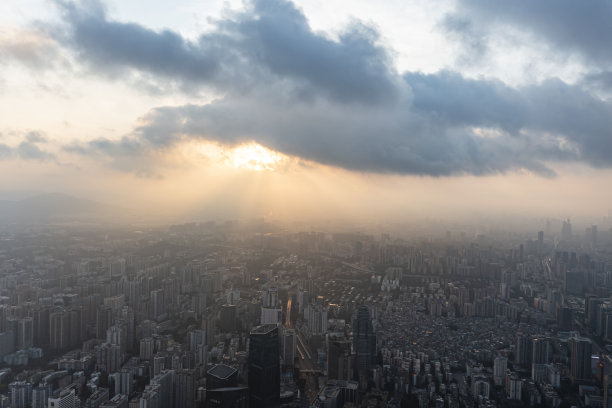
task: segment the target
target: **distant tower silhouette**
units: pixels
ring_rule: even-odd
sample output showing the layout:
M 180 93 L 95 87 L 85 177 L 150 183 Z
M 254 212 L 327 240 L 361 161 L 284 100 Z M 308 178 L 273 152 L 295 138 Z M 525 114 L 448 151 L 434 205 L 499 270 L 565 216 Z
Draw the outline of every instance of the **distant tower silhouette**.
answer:
M 353 346 L 356 357 L 356 368 L 360 374 L 366 374 L 369 376 L 370 371 L 375 364 L 376 354 L 376 337 L 370 316 L 369 308 L 366 306 L 360 306 L 357 312 L 357 315 L 353 325 Z

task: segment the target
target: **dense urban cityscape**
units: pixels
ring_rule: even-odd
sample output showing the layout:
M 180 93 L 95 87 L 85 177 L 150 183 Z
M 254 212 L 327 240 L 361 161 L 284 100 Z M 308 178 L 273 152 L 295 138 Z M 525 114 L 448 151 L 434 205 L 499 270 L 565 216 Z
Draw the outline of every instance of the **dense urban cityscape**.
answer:
M 602 218 L 604 227 L 593 225 L 578 233 L 569 219 L 523 234 L 493 230 L 475 234 L 458 231 L 421 239 L 357 232 L 288 232 L 263 221 L 194 223 L 137 229 L 72 225 L 38 225 L 6 227 L 1 233 L 0 262 L 0 376 L 0 407 L 141 407 L 432 407 L 577 406 L 608 407 L 612 400 L 612 217 Z
M 612 0 L 0 0 L 0 408 L 587 408 L 612 408 Z

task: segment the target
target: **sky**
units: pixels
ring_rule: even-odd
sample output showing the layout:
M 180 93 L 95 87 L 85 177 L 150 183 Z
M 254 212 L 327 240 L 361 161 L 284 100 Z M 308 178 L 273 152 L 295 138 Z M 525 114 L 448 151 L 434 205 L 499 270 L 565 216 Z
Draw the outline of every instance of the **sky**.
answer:
M 347 1 L 327 0 L 168 1 L 154 0 L 3 0 L 0 9 L 0 198 L 15 199 L 39 193 L 60 192 L 180 219 L 268 217 L 282 219 L 408 220 L 419 217 L 448 218 L 479 214 L 507 214 L 552 217 L 602 217 L 612 208 L 612 27 L 612 2 L 555 0 L 498 2 L 482 0 Z

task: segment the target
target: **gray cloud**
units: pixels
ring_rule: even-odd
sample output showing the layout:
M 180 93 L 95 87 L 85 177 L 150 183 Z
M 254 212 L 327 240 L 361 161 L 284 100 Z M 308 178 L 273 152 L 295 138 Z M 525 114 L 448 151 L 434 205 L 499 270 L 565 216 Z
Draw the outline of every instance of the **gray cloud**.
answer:
M 556 162 L 584 162 L 597 167 L 612 167 L 612 105 L 579 87 L 554 79 L 535 85 L 513 88 L 500 81 L 483 79 L 469 79 L 448 70 L 432 74 L 396 72 L 388 51 L 377 44 L 377 34 L 369 28 L 357 25 L 350 27 L 336 42 L 311 30 L 303 13 L 290 2 L 255 0 L 251 10 L 217 22 L 217 31 L 203 35 L 197 42 L 189 42 L 171 31 L 157 32 L 135 25 L 110 21 L 101 7 L 82 9 L 71 4 L 65 5 L 69 42 L 82 57 L 102 70 L 131 69 L 181 82 L 213 87 L 223 92 L 223 96 L 209 104 L 156 108 L 144 118 L 144 124 L 119 140 L 95 139 L 88 143 L 65 146 L 66 151 L 82 154 L 106 154 L 115 168 L 155 175 L 155 160 L 148 160 L 146 156 L 192 139 L 206 139 L 229 145 L 253 141 L 281 152 L 321 163 L 358 171 L 441 176 L 459 174 L 483 175 L 525 169 L 547 176 L 555 175 L 550 165 Z M 462 31 L 462 22 L 457 20 L 456 31 Z M 488 6 L 478 3 L 485 14 Z
M 405 74 L 404 78 L 411 87 L 413 96 L 389 107 L 343 105 L 323 100 L 307 103 L 295 103 L 290 94 L 281 91 L 238 98 L 225 98 L 203 106 L 166 107 L 155 109 L 145 119 L 146 123 L 118 142 L 97 139 L 84 148 L 91 151 L 130 155 L 137 151 L 165 149 L 190 139 L 207 139 L 230 145 L 254 141 L 275 150 L 321 163 L 359 171 L 440 176 L 458 174 L 484 175 L 526 169 L 548 177 L 555 173 L 548 166 L 554 162 L 581 161 L 600 167 L 612 167 L 612 106 L 575 86 L 554 79 L 537 85 L 514 89 L 496 81 L 466 79 L 449 71 L 435 74 Z
M 378 35 L 372 28 L 357 24 L 350 26 L 336 42 L 311 30 L 305 17 L 292 3 L 281 0 L 253 2 L 251 10 L 217 22 L 217 31 L 202 35 L 196 42 L 192 42 L 169 30 L 159 32 L 135 24 L 110 21 L 101 3 L 88 1 L 88 7 L 79 7 L 72 3 L 60 2 L 67 25 L 59 38 L 76 50 L 81 58 L 89 63 L 93 69 L 107 73 L 119 70 L 134 69 L 191 85 L 204 85 L 226 92 L 242 93 L 251 88 L 289 79 L 287 85 L 297 94 L 307 98 L 314 91 L 340 101 L 353 101 L 367 103 L 382 103 L 397 96 L 399 79 L 393 68 L 387 50 L 377 45 Z
M 17 158 L 25 160 L 52 161 L 57 161 L 56 155 L 40 148 L 39 144 L 43 144 L 47 142 L 47 140 L 41 132 L 35 131 L 29 131 L 25 132 L 10 132 L 12 136 L 18 135 L 22 141 L 16 145 L 12 146 L 5 143 L 0 143 L 0 158 L 8 159 L 11 158 Z
M 23 159 L 30 160 L 39 160 L 43 161 L 48 160 L 55 160 L 56 158 L 54 154 L 46 152 L 40 148 L 37 144 L 27 141 L 23 141 L 13 149 L 13 150 L 17 156 Z
M 471 62 L 475 59 L 479 59 L 487 53 L 489 48 L 488 43 L 488 36 L 486 31 L 476 25 L 469 17 L 456 14 L 448 14 L 442 20 L 441 25 L 449 37 L 453 37 L 457 41 L 463 45 L 465 53 L 460 58 L 461 62 Z
M 65 18 L 68 23 L 67 32 L 56 35 L 78 51 L 81 57 L 99 70 L 110 70 L 114 72 L 128 67 L 167 77 L 191 81 L 202 81 L 214 79 L 218 66 L 215 50 L 204 42 L 198 44 L 189 42 L 170 30 L 158 32 L 148 29 L 137 24 L 115 22 L 107 20 L 105 9 L 101 3 L 94 1 L 87 2 L 79 7 L 73 3 L 58 1 Z
M 469 35 L 475 27 L 483 33 L 495 28 L 497 24 L 509 24 L 522 30 L 528 30 L 544 39 L 550 44 L 554 46 L 557 52 L 561 50 L 572 53 L 577 53 L 591 62 L 601 65 L 609 64 L 612 60 L 612 48 L 609 43 L 612 36 L 612 2 L 605 0 L 582 1 L 570 0 L 544 0 L 534 1 L 526 0 L 504 1 L 472 0 L 460 0 L 456 13 L 446 17 L 449 21 L 460 20 L 469 21 L 464 27 L 448 25 L 451 28 Z

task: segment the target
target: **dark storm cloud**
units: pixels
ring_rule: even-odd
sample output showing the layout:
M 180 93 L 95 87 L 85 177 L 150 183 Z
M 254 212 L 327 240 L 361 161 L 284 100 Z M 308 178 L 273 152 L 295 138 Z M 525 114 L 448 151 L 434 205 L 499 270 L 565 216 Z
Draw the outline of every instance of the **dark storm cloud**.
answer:
M 457 12 L 448 16 L 449 21 L 464 19 L 470 23 L 463 27 L 449 25 L 448 27 L 468 34 L 473 32 L 475 25 L 478 30 L 485 31 L 489 28 L 493 28 L 498 24 L 508 24 L 523 30 L 527 30 L 543 38 L 558 51 L 574 52 L 598 64 L 607 64 L 612 62 L 612 48 L 609 43 L 612 38 L 612 2 L 605 0 L 582 1 L 576 0 L 524 0 L 502 1 L 476 0 L 459 0 Z
M 226 145 L 255 141 L 269 148 L 316 162 L 358 171 L 441 176 L 460 174 L 485 175 L 525 169 L 547 176 L 555 174 L 548 166 L 555 162 L 585 162 L 596 167 L 612 167 L 612 105 L 575 85 L 552 79 L 536 85 L 512 88 L 500 81 L 487 79 L 469 79 L 447 70 L 433 74 L 411 73 L 398 74 L 386 49 L 378 44 L 377 33 L 366 27 L 354 25 L 335 41 L 311 30 L 303 13 L 291 3 L 280 0 L 254 1 L 250 10 L 218 22 L 216 31 L 202 36 L 197 42 L 190 42 L 170 31 L 156 32 L 137 25 L 110 21 L 102 7 L 82 9 L 65 4 L 69 41 L 83 57 L 103 71 L 110 69 L 134 69 L 173 80 L 193 83 L 223 91 L 223 96 L 209 104 L 156 108 L 141 120 L 143 124 L 119 140 L 100 139 L 64 147 L 66 151 L 83 154 L 106 154 L 117 169 L 154 173 L 155 161 L 146 157 L 193 139 L 211 140 Z M 454 30 L 477 29 L 457 19 Z M 484 14 L 488 6 L 478 3 Z

